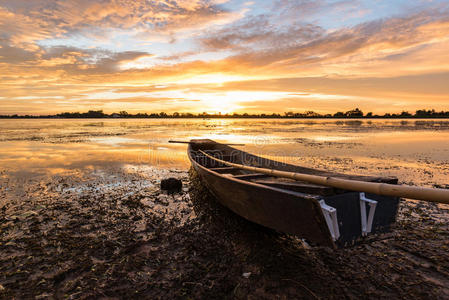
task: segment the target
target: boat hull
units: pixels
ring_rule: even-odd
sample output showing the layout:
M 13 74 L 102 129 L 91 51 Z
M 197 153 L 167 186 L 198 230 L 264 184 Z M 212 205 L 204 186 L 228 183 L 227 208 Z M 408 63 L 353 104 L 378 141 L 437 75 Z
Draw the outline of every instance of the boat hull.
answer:
M 218 174 L 214 174 L 196 163 L 193 163 L 193 167 L 200 177 L 202 181 L 217 199 L 223 205 L 230 209 L 237 214 L 252 222 L 283 232 L 300 236 L 319 245 L 335 247 L 324 219 L 321 214 L 321 209 L 318 202 L 319 198 L 311 196 L 306 196 L 291 194 L 257 185 L 238 180 L 225 179 Z
M 314 173 L 322 171 L 284 164 L 258 157 L 242 151 L 208 140 L 193 140 L 188 149 L 188 155 L 193 167 L 198 174 L 201 180 L 217 199 L 220 203 L 247 220 L 285 233 L 292 234 L 305 239 L 311 244 L 333 247 L 351 242 L 361 236 L 359 194 L 355 192 L 343 191 L 338 191 L 331 188 L 312 186 L 308 189 L 301 188 L 302 191 L 316 192 L 317 194 L 295 191 L 291 189 L 285 189 L 286 183 L 271 184 L 261 184 L 248 180 L 252 174 L 247 175 L 244 180 L 230 174 L 223 174 L 218 171 L 224 165 L 216 164 L 211 160 L 201 161 L 198 154 L 199 150 L 211 151 L 222 156 L 232 157 L 232 161 L 266 167 L 287 170 Z M 373 232 L 387 230 L 390 224 L 395 221 L 398 199 L 393 197 L 375 196 L 382 211 L 376 215 Z M 334 242 L 320 205 L 320 200 L 324 200 L 329 205 L 335 206 L 339 212 L 339 225 L 342 230 L 342 238 Z M 366 180 L 372 181 L 395 182 L 392 178 L 382 179 L 371 177 L 360 177 Z

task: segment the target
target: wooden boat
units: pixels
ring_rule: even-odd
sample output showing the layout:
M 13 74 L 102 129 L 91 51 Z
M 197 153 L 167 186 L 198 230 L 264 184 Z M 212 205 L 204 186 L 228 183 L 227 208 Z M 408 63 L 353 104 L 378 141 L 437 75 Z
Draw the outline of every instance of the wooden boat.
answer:
M 199 175 L 202 181 L 222 204 L 237 214 L 248 220 L 273 229 L 300 237 L 312 244 L 334 247 L 348 244 L 369 233 L 384 232 L 388 230 L 391 224 L 395 222 L 399 201 L 398 197 L 367 194 L 273 176 L 226 165 L 221 161 L 275 170 L 369 182 L 397 184 L 397 178 L 346 175 L 287 164 L 256 156 L 229 146 L 206 139 L 196 139 L 189 142 L 188 155 L 193 167 Z

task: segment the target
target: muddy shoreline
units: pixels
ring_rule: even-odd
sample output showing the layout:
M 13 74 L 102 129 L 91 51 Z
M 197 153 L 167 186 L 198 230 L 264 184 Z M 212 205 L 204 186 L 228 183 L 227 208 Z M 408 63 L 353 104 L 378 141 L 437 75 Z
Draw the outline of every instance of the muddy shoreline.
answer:
M 76 173 L 15 179 L 4 169 L 0 174 L 0 295 L 2 299 L 17 298 L 60 299 L 127 298 L 133 297 L 157 299 L 188 298 L 284 299 L 297 298 L 321 299 L 344 298 L 394 298 L 449 299 L 449 207 L 430 203 L 401 201 L 398 221 L 391 233 L 373 238 L 350 248 L 334 250 L 326 248 L 311 248 L 294 237 L 283 235 L 242 220 L 220 206 L 198 181 L 195 174 L 182 170 L 161 170 L 136 166 L 125 169 L 97 169 Z M 170 196 L 159 191 L 160 178 L 175 177 L 184 181 L 184 191 Z

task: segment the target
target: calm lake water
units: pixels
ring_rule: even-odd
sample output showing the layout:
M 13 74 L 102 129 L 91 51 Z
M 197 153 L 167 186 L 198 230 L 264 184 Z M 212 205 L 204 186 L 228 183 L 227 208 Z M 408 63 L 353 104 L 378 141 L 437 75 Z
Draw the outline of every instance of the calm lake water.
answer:
M 0 171 L 3 177 L 31 177 L 46 174 L 66 173 L 78 169 L 100 169 L 107 166 L 128 167 L 134 165 L 167 168 L 187 169 L 189 164 L 186 154 L 186 144 L 168 144 L 169 139 L 186 140 L 193 138 L 209 138 L 219 141 L 245 143 L 241 148 L 247 151 L 282 161 L 310 167 L 360 174 L 395 176 L 403 183 L 427 186 L 439 185 L 446 186 L 449 182 L 449 120 L 307 120 L 239 119 L 233 120 L 219 119 L 111 119 L 49 120 L 0 120 Z

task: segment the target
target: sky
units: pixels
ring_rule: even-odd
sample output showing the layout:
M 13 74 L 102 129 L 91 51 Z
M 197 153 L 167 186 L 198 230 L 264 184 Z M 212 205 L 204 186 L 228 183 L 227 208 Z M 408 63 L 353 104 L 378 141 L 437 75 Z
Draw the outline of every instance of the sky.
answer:
M 165 0 L 161 1 L 139 0 L 0 0 L 0 114 L 31 114 L 38 115 L 91 110 L 141 112 L 273 113 L 315 111 L 323 114 L 358 108 L 376 113 L 411 111 L 424 108 L 449 111 L 449 1 L 427 0 L 284 0 L 262 1 L 214 0 Z

